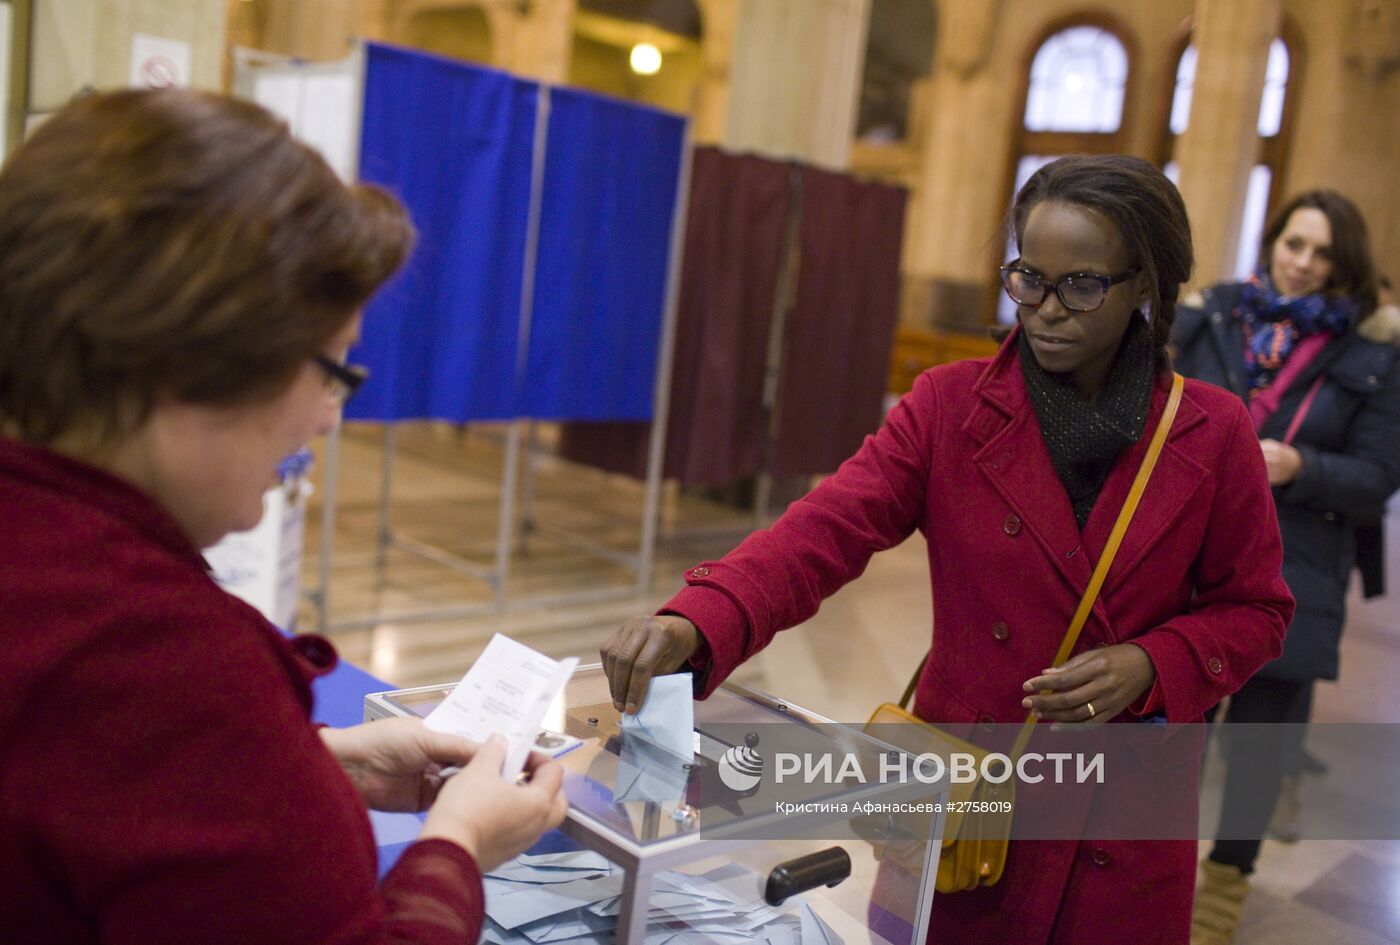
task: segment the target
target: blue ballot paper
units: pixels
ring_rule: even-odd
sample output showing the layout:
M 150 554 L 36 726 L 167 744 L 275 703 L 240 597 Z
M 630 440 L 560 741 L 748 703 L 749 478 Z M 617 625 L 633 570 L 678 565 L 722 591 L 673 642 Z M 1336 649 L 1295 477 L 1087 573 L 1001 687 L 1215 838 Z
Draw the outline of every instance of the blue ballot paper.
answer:
M 614 941 L 621 904 L 621 871 L 597 855 L 581 851 L 519 857 L 485 876 L 487 922 L 482 941 L 504 945 L 542 945 L 567 942 L 571 945 L 607 945 Z M 842 940 L 808 903 L 770 907 L 760 897 L 761 877 L 733 862 L 697 876 L 674 870 L 660 870 L 654 877 L 654 889 L 648 903 L 645 943 L 656 945 L 843 945 Z M 578 877 L 562 883 L 549 873 Z
M 613 792 L 613 802 L 620 804 L 641 801 L 664 805 L 676 805 L 682 803 L 689 781 L 692 753 L 678 754 L 658 744 L 646 736 L 624 727 L 621 733 L 616 776 Z
M 802 945 L 843 945 L 843 941 L 831 928 L 828 924 L 817 915 L 810 905 L 804 902 L 800 906 L 801 940 Z
M 691 673 L 657 676 L 651 680 L 648 694 L 636 715 L 622 714 L 621 729 L 624 734 L 644 739 L 689 762 L 694 758 L 694 710 Z

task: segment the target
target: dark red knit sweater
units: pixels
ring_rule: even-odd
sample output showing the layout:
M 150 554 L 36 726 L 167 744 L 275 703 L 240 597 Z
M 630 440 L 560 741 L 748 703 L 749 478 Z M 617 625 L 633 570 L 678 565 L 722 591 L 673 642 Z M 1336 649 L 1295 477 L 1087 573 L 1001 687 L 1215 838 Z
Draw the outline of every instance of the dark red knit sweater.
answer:
M 199 553 L 150 498 L 109 475 L 40 449 L 0 439 L 0 943 L 296 943 L 467 943 L 479 937 L 483 899 L 479 871 L 464 849 L 440 839 L 413 845 L 376 889 L 376 849 L 362 800 L 310 725 L 311 679 L 334 664 L 334 650 L 283 638 L 257 612 L 215 586 Z

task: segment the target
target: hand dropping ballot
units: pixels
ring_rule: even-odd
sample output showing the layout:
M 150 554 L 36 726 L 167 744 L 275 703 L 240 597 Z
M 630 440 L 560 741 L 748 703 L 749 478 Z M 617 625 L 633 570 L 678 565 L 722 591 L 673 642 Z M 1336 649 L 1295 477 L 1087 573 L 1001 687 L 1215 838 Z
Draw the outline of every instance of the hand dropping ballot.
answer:
M 426 717 L 425 723 L 429 728 L 482 742 L 497 732 L 507 738 L 508 750 L 501 774 L 511 781 L 521 772 L 551 703 L 560 696 L 578 662 L 575 657 L 556 661 L 500 634 L 495 634 L 481 655 L 446 699 Z

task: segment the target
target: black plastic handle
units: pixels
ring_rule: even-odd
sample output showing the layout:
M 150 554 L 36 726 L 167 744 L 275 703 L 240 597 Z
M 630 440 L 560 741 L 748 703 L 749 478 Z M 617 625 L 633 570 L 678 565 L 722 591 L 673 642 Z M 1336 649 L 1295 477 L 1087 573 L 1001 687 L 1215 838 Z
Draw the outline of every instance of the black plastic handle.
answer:
M 838 845 L 824 850 L 778 864 L 771 870 L 766 883 L 765 900 L 769 905 L 780 906 L 787 898 L 820 886 L 834 887 L 851 875 L 852 862 L 847 851 Z

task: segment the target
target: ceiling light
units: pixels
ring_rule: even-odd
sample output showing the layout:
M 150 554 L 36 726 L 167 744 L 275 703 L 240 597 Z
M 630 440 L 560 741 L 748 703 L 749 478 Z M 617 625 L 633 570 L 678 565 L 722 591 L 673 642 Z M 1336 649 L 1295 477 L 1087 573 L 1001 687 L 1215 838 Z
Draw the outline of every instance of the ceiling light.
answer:
M 648 76 L 656 74 L 662 66 L 662 55 L 658 48 L 650 43 L 638 43 L 632 49 L 630 55 L 630 66 L 635 73 Z

